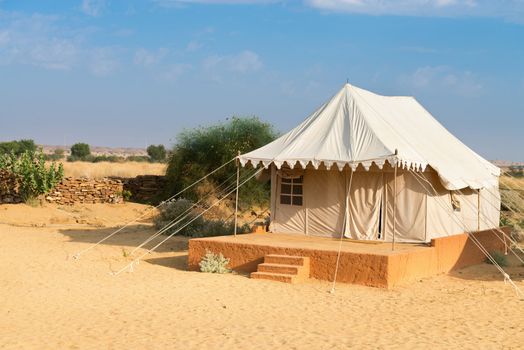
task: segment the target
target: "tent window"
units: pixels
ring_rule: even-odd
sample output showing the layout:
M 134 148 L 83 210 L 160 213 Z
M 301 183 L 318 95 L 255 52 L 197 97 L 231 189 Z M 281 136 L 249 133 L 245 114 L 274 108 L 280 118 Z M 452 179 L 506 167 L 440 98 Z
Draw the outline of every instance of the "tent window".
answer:
M 286 205 L 303 206 L 303 176 L 295 178 L 281 178 L 280 199 L 280 203 Z

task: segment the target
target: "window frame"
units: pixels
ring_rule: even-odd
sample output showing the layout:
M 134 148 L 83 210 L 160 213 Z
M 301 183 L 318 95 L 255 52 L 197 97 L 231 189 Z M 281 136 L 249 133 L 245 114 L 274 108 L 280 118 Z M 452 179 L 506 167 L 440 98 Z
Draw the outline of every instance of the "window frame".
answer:
M 279 196 L 279 203 L 282 205 L 296 206 L 299 207 L 304 205 L 303 175 L 298 176 L 281 176 Z M 286 188 L 286 191 L 283 190 Z

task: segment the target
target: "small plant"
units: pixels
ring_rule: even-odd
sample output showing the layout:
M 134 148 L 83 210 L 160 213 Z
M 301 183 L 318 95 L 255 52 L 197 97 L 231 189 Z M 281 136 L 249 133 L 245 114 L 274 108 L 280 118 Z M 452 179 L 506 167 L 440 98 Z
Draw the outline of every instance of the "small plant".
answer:
M 204 256 L 199 264 L 201 272 L 214 273 L 224 274 L 225 273 L 230 273 L 231 271 L 227 266 L 229 265 L 230 259 L 224 257 L 222 253 L 216 254 L 207 250 L 206 251 L 206 255 Z
M 504 254 L 497 251 L 494 251 L 489 253 L 490 255 L 493 259 L 499 266 L 504 267 L 508 265 L 507 258 Z M 491 264 L 493 264 L 493 262 L 488 258 L 485 259 L 486 263 Z
M 124 200 L 124 201 L 128 201 L 130 200 L 132 196 L 132 192 L 128 190 L 123 190 L 121 193 L 121 195 Z
M 14 152 L 0 156 L 0 168 L 9 171 L 19 178 L 19 192 L 25 202 L 38 197 L 40 195 L 45 194 L 52 190 L 63 178 L 63 169 L 62 164 L 57 165 L 53 163 L 47 167 L 45 163 L 45 157 L 41 150 L 38 154 L 30 151 L 26 151 L 17 157 Z

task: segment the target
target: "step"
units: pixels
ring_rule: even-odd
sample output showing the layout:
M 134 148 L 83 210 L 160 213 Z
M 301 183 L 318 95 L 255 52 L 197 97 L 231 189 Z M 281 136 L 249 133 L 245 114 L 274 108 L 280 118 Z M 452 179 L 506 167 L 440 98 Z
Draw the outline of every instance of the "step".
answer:
M 309 257 L 295 256 L 287 255 L 269 254 L 264 257 L 264 263 L 277 264 L 289 265 L 304 266 L 308 266 L 309 264 Z
M 258 272 L 280 273 L 281 274 L 299 275 L 299 274 L 303 268 L 302 266 L 294 265 L 277 264 L 267 263 L 263 263 L 258 265 Z
M 275 273 L 263 272 L 254 272 L 249 276 L 253 279 L 262 279 L 274 281 L 287 283 L 291 283 L 292 284 L 297 282 L 297 276 L 288 274 Z

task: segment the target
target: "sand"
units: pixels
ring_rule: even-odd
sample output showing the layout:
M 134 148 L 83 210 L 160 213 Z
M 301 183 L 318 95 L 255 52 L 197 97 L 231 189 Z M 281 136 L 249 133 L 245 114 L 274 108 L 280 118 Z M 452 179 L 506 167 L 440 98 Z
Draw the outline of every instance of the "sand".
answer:
M 110 272 L 123 267 L 131 258 L 123 256 L 155 230 L 146 222 L 135 225 L 84 255 L 77 261 L 71 256 L 112 231 L 109 226 L 120 224 L 146 207 L 126 204 L 115 206 L 108 205 L 60 209 L 50 206 L 40 208 L 0 206 L 0 313 L 0 349 L 328 349 L 366 348 L 375 349 L 435 348 L 488 349 L 516 349 L 524 347 L 524 302 L 517 299 L 512 288 L 505 285 L 493 267 L 485 264 L 464 269 L 455 273 L 422 280 L 393 290 L 338 284 L 335 294 L 328 293 L 331 284 L 313 280 L 303 284 L 293 285 L 250 279 L 246 276 L 237 274 L 217 275 L 186 271 L 187 238 L 177 237 L 141 262 L 132 273 L 124 273 L 115 277 Z M 508 271 L 523 289 L 523 267 L 509 267 Z M 84 219 L 84 223 L 77 223 L 73 215 Z M 30 226 L 33 221 L 39 221 L 37 227 Z

